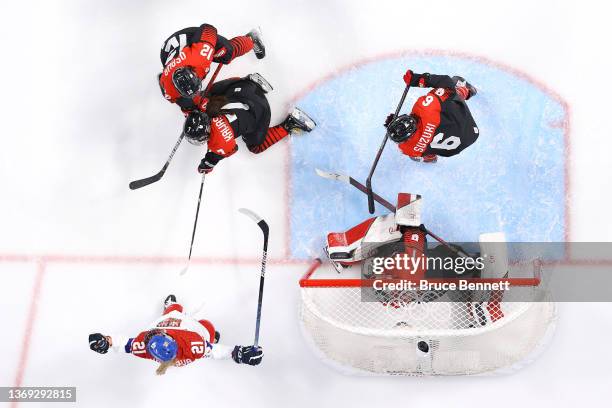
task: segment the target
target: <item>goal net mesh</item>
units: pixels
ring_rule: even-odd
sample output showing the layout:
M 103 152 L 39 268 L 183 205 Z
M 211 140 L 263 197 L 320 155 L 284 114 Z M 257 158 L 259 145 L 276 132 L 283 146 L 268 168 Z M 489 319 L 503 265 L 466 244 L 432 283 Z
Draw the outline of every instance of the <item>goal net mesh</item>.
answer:
M 407 292 L 391 296 L 382 296 L 377 300 L 364 301 L 362 288 L 358 286 L 341 286 L 334 280 L 334 285 L 313 287 L 301 285 L 301 322 L 306 335 L 321 357 L 344 371 L 389 375 L 458 375 L 481 374 L 515 366 L 537 352 L 553 325 L 555 318 L 555 305 L 545 300 L 545 291 L 537 287 L 520 288 L 524 291 L 530 291 L 531 301 L 525 302 L 503 299 L 496 301 L 489 296 L 476 302 L 469 292 L 461 292 L 465 299 L 447 299 L 447 295 Z

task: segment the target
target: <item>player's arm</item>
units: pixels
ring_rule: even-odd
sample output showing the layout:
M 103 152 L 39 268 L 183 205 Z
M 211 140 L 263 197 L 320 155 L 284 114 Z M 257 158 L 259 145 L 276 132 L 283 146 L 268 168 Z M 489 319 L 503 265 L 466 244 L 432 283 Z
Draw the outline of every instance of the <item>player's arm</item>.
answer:
M 217 344 L 206 343 L 209 346 L 208 351 L 204 357 L 219 360 L 232 358 L 231 359 L 238 364 L 245 364 L 254 366 L 260 364 L 264 354 L 262 348 L 258 346 L 243 346 L 237 345 L 233 347 L 217 343 Z
M 221 160 L 234 154 L 238 149 L 235 139 L 236 135 L 235 131 L 224 114 L 220 116 L 216 117 L 211 121 L 211 131 L 210 138 L 208 142 L 208 151 L 198 167 L 198 171 L 201 173 L 210 173 Z
M 411 70 L 407 70 L 403 78 L 405 83 L 411 87 L 434 88 L 454 88 L 454 81 L 450 76 L 446 75 L 440 75 L 425 73 L 421 74 L 415 73 Z
M 468 82 L 463 78 L 459 76 L 455 76 L 451 77 L 447 75 L 440 75 L 425 73 L 421 74 L 415 73 L 411 70 L 407 70 L 403 78 L 405 83 L 413 87 L 436 88 L 441 88 L 454 89 L 465 101 L 477 93 L 476 89 Z
M 198 29 L 190 38 L 187 45 L 191 45 L 200 42 L 204 42 L 210 44 L 214 48 L 217 42 L 217 29 L 213 26 L 209 24 L 203 23 Z

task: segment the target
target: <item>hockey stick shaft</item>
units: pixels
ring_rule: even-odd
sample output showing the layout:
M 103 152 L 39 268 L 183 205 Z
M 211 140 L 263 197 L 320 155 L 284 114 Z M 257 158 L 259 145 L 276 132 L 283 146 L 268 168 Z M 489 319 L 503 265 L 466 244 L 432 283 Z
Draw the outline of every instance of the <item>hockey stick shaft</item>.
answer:
M 205 178 L 205 173 L 202 174 L 202 175 L 199 192 L 196 211 L 193 228 L 189 252 L 188 261 L 189 262 L 191 258 L 192 254 L 192 252 L 197 226 L 202 195 Z
M 338 174 L 331 173 L 316 169 L 316 173 L 320 176 L 324 178 L 332 179 L 344 182 L 349 184 L 365 194 L 369 194 L 367 187 L 355 179 L 349 176 Z M 372 191 L 373 198 L 379 203 L 389 210 L 393 212 L 396 210 L 395 206 L 377 194 Z
M 370 214 L 373 214 L 375 212 L 374 199 L 372 191 L 372 178 L 380 158 L 385 147 L 387 142 L 389 134 L 387 130 L 384 137 L 371 168 L 368 177 L 366 181 L 367 192 L 368 198 L 368 209 Z M 393 119 L 397 117 L 404 103 L 406 97 L 410 88 L 408 84 L 405 88 L 399 103 L 394 114 Z
M 257 347 L 259 343 L 259 337 L 261 318 L 265 277 L 267 258 L 267 254 L 269 235 L 269 226 L 263 219 L 250 210 L 242 208 L 238 210 L 255 221 L 262 231 L 263 235 L 263 246 L 261 267 L 257 309 L 255 333 L 254 338 L 254 346 Z
M 208 94 L 214 83 L 223 65 L 224 64 L 219 63 L 216 68 L 205 90 L 205 95 L 209 95 Z
M 184 133 L 181 133 L 179 138 L 167 160 L 162 168 L 159 172 L 152 176 L 143 179 L 132 181 L 129 185 L 130 190 L 135 190 L 156 182 L 160 180 L 164 175 L 173 157 L 181 143 L 184 137 Z M 205 90 L 205 94 L 208 94 L 221 69 L 224 64 L 218 64 Z
M 446 247 L 454 253 L 459 255 L 463 257 L 470 257 L 469 255 L 462 250 L 453 247 L 444 240 L 429 230 L 423 225 L 421 225 L 421 229 L 427 234 Z

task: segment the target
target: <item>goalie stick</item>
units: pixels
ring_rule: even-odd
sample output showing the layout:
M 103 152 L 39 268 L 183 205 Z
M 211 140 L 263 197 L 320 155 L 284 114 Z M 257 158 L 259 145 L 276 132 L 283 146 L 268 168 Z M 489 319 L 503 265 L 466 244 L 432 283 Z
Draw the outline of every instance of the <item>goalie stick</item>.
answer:
M 321 177 L 334 180 L 342 181 L 355 187 L 360 191 L 366 194 L 372 194 L 373 199 L 392 212 L 396 212 L 396 207 L 382 197 L 370 190 L 360 182 L 349 176 L 333 173 L 323 171 L 319 169 L 315 169 L 316 173 Z M 440 237 L 429 230 L 421 223 L 420 229 L 453 252 L 463 257 L 470 257 L 468 254 L 461 250 L 456 249 Z
M 337 180 L 351 185 L 355 187 L 359 190 L 366 194 L 369 194 L 367 187 L 362 184 L 353 178 L 345 175 L 327 172 L 323 171 L 319 169 L 315 169 L 316 173 L 321 177 L 333 180 Z M 372 195 L 374 199 L 390 211 L 395 212 L 396 209 L 395 206 L 377 194 L 372 192 Z
M 388 129 L 384 137 L 371 168 L 366 183 L 367 192 L 366 193 L 368 197 L 368 209 L 370 214 L 374 214 L 375 211 L 374 200 L 372 189 L 372 179 L 373 175 L 386 144 L 389 134 Z M 403 93 L 399 103 L 393 116 L 393 121 L 398 115 L 400 110 L 403 105 L 408 92 L 410 88 L 410 85 L 407 85 Z
M 184 138 L 185 135 L 182 131 L 181 134 L 167 160 L 162 168 L 159 172 L 152 176 L 146 178 L 133 181 L 129 183 L 129 187 L 132 191 L 146 186 L 154 183 L 160 180 L 164 175 L 173 157 Z M 208 94 L 223 64 L 218 64 L 205 90 L 204 95 Z
M 240 208 L 239 211 L 253 220 L 261 228 L 263 235 L 263 246 L 260 281 L 259 287 L 258 302 L 255 333 L 254 342 L 254 346 L 257 347 L 259 342 L 259 336 L 261 316 L 262 305 L 264 285 L 266 264 L 267 260 L 267 252 L 269 233 L 269 226 L 265 221 L 251 210 L 244 208 Z

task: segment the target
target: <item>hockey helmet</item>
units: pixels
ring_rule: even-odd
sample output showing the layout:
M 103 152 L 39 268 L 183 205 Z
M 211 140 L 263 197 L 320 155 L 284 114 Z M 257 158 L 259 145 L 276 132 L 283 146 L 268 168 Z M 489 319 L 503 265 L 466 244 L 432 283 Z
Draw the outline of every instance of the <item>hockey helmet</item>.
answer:
M 172 75 L 172 80 L 173 84 L 181 96 L 188 98 L 191 98 L 197 94 L 200 90 L 202 80 L 198 77 L 193 68 L 189 67 L 181 67 L 176 69 Z
M 189 112 L 184 124 L 183 131 L 189 142 L 195 145 L 202 145 L 207 141 L 210 135 L 211 122 L 209 117 L 206 113 L 198 111 Z
M 388 126 L 387 130 L 390 138 L 397 143 L 401 143 L 407 140 L 416 132 L 418 124 L 418 118 L 414 115 L 402 114 L 394 119 Z
M 159 334 L 152 337 L 147 344 L 147 349 L 150 354 L 157 360 L 162 362 L 166 362 L 171 360 L 175 358 L 177 354 L 178 346 L 175 340 L 169 336 L 164 334 Z

